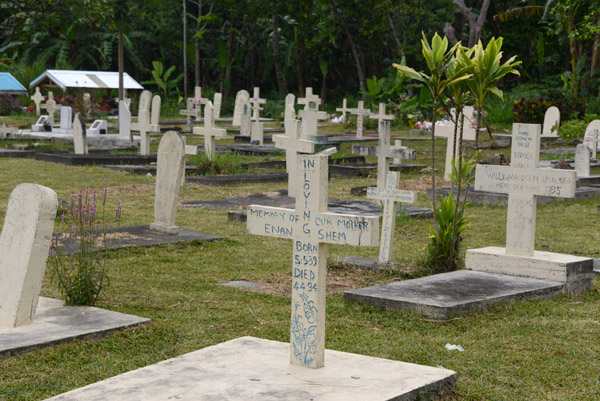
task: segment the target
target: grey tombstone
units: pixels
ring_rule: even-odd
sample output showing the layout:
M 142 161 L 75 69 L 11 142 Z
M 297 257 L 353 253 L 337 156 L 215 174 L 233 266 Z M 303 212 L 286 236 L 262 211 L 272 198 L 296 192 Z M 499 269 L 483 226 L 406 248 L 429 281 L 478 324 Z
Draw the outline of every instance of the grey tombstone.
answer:
M 218 92 L 214 94 L 213 113 L 214 120 L 220 119 L 220 115 L 222 103 L 222 94 Z
M 587 144 L 581 143 L 576 146 L 575 161 L 575 170 L 578 177 L 590 177 L 590 149 Z
M 73 126 L 72 125 L 72 108 L 68 106 L 63 106 L 60 110 L 60 129 L 63 130 L 68 131 L 72 130 Z
M 12 192 L 9 199 L 3 227 L 0 236 L 0 327 L 14 327 L 30 324 L 35 316 L 40 291 L 48 257 L 58 202 L 56 194 L 53 190 L 36 184 L 20 184 Z
M 251 137 L 251 127 L 252 123 L 251 118 L 251 110 L 249 101 L 245 100 L 241 104 L 242 110 L 240 126 L 240 135 L 246 137 Z
M 128 106 L 124 100 L 119 100 L 119 117 L 118 122 L 119 132 L 118 136 L 126 140 L 131 140 L 131 113 Z
M 239 127 L 241 124 L 241 119 L 243 107 L 243 104 L 249 100 L 249 93 L 245 90 L 239 90 L 236 96 L 234 109 L 233 120 L 232 125 L 235 127 Z
M 544 119 L 542 135 L 540 136 L 543 138 L 558 138 L 558 129 L 556 128 L 560 123 L 560 110 L 554 106 L 550 106 L 546 111 Z
M 150 224 L 150 230 L 166 234 L 175 235 L 179 233 L 179 228 L 175 225 L 175 221 L 179 199 L 179 194 L 182 183 L 185 165 L 185 143 L 181 135 L 174 131 L 169 131 L 162 138 L 159 145 L 157 157 L 157 167 L 154 212 L 154 223 Z
M 180 115 L 185 115 L 186 119 L 187 131 L 192 133 L 193 127 L 193 119 L 197 121 L 200 117 L 200 108 L 196 106 L 194 102 L 194 98 L 188 98 L 186 104 L 186 110 L 180 110 Z
M 73 132 L 74 148 L 75 154 L 79 154 L 81 155 L 88 154 L 88 147 L 86 133 L 86 127 L 85 122 L 82 116 L 77 112 L 73 123 Z

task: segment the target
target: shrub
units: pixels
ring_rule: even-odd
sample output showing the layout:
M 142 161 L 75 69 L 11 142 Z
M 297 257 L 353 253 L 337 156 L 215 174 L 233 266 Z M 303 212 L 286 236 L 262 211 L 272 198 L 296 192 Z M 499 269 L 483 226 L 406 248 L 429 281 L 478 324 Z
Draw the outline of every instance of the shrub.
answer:
M 562 138 L 568 140 L 572 140 L 583 137 L 588 124 L 588 122 L 584 120 L 571 120 L 565 122 L 560 125 L 558 131 L 558 135 Z
M 193 157 L 191 162 L 195 165 L 194 174 L 203 175 L 237 174 L 242 171 L 240 154 L 234 152 L 232 153 L 221 154 L 217 153 L 214 158 L 211 158 L 204 153 Z
M 535 123 L 542 124 L 543 122 L 545 113 L 548 107 L 555 106 L 561 111 L 561 121 L 566 121 L 582 117 L 585 113 L 586 107 L 585 100 L 581 98 L 559 97 L 555 99 L 548 99 L 541 97 L 536 100 L 528 100 L 523 97 L 518 101 L 514 101 L 513 113 L 515 117 L 515 122 L 526 123 Z
M 105 185 L 102 203 L 102 209 L 99 215 L 96 202 L 96 190 L 90 191 L 88 187 L 77 195 L 73 191 L 68 207 L 60 209 L 57 214 L 56 231 L 53 236 L 50 254 L 48 261 L 51 273 L 51 280 L 57 282 L 58 288 L 67 305 L 94 305 L 109 280 L 106 270 L 106 253 L 108 220 L 105 220 L 104 211 L 106 200 L 107 187 Z M 120 202 L 115 213 L 116 221 L 120 221 L 121 213 Z

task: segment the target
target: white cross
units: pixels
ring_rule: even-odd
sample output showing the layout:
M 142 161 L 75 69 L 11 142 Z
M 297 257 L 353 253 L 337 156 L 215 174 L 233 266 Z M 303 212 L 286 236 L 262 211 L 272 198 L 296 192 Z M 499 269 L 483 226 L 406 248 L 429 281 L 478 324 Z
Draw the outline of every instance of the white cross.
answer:
M 416 159 L 416 150 L 403 147 L 390 147 L 390 121 L 381 121 L 382 128 L 379 133 L 379 143 L 377 147 L 373 146 L 353 145 L 351 153 L 366 156 L 378 156 L 377 188 L 384 189 L 386 180 L 387 173 L 389 170 L 389 158 L 407 158 L 412 160 Z
M 252 121 L 260 121 L 260 111 L 264 109 L 263 108 L 259 106 L 266 103 L 266 99 L 264 99 L 260 98 L 260 88 L 258 87 L 254 87 L 253 92 L 253 97 L 249 100 L 252 104 Z
M 285 125 L 286 135 L 273 135 L 273 140 L 276 148 L 285 149 L 286 153 L 286 169 L 288 173 L 288 196 L 295 197 L 295 190 L 297 179 L 296 168 L 298 156 L 298 153 L 314 153 L 314 142 L 305 140 L 299 138 L 300 122 L 301 121 L 293 119 L 290 123 Z M 289 107 L 294 108 L 291 105 Z
M 215 127 L 213 119 L 214 115 L 212 102 L 208 101 L 205 106 L 205 110 L 204 127 L 193 127 L 193 133 L 195 134 L 204 135 L 204 141 L 205 153 L 209 159 L 214 159 L 215 155 L 215 137 L 222 138 L 226 137 L 226 129 L 219 129 Z
M 303 98 L 298 98 L 296 102 L 300 105 L 304 105 L 304 110 L 314 109 L 318 109 L 318 108 L 321 104 L 321 100 L 318 95 L 313 94 L 312 89 L 312 87 L 307 87 L 305 91 L 305 97 Z
M 416 201 L 416 193 L 412 191 L 401 190 L 397 189 L 400 174 L 397 172 L 388 172 L 387 177 L 387 181 L 385 189 L 370 187 L 367 188 L 367 198 L 380 200 L 384 202 L 379 258 L 379 263 L 389 263 L 392 257 L 393 245 L 393 237 L 395 229 L 396 213 L 396 202 L 413 203 Z
M 343 100 L 343 104 L 341 108 L 336 108 L 336 111 L 342 112 L 342 122 L 345 123 L 346 121 L 346 114 L 347 112 L 351 112 L 351 109 L 347 108 L 347 100 L 345 97 Z
M 381 122 L 385 120 L 389 120 L 390 121 L 394 120 L 395 116 L 391 114 L 385 114 L 386 110 L 386 106 L 385 103 L 379 103 L 379 107 L 378 114 L 370 114 L 369 117 L 371 119 L 377 119 L 378 121 L 378 130 L 382 129 L 381 128 Z
M 363 122 L 364 116 L 367 116 L 371 114 L 370 110 L 364 108 L 364 101 L 358 101 L 358 107 L 356 108 L 350 109 L 351 114 L 356 115 L 357 117 L 357 136 L 358 138 L 362 138 L 364 133 Z
M 402 141 L 398 139 L 395 139 L 394 142 L 394 147 L 397 148 L 401 148 L 408 149 L 407 147 L 403 146 L 402 145 Z M 393 159 L 393 163 L 396 164 L 400 164 L 402 163 L 402 159 L 401 157 L 397 157 Z
M 41 113 L 41 102 L 44 98 L 40 91 L 40 87 L 36 87 L 35 89 L 35 93 L 29 98 L 34 101 L 36 109 L 36 115 L 40 115 Z
M 9 138 L 13 135 L 17 133 L 17 129 L 15 127 L 11 127 L 9 126 L 5 123 L 3 123 L 0 127 L 0 138 Z
M 537 196 L 572 198 L 575 194 L 576 172 L 572 171 L 538 168 L 541 127 L 537 124 L 513 124 L 511 159 L 511 166 L 481 165 L 476 165 L 475 190 L 508 194 L 507 228 L 506 235 L 506 254 L 529 256 L 533 256 L 534 250 Z
M 301 137 L 304 139 L 310 139 L 310 136 L 318 135 L 317 134 L 318 121 L 327 119 L 328 115 L 326 112 L 320 111 L 317 109 L 321 102 L 320 98 L 317 96 L 312 94 L 312 88 L 306 88 L 306 98 L 298 98 L 298 104 L 303 104 L 305 105 L 304 109 L 300 110 L 298 114 L 302 120 Z
M 328 156 L 336 150 L 329 149 L 316 155 L 304 155 L 299 158 L 297 168 L 303 178 L 297 182 L 298 195 L 296 199 L 295 209 L 282 208 L 252 205 L 248 207 L 247 231 L 251 234 L 293 239 L 292 274 L 292 314 L 290 332 L 290 356 L 291 364 L 309 368 L 319 368 L 324 366 L 325 333 L 326 273 L 327 244 L 363 246 L 378 246 L 379 218 L 374 216 L 353 216 L 327 212 L 328 186 Z
M 187 129 L 190 133 L 193 128 L 193 122 L 192 118 L 198 120 L 201 116 L 201 108 L 196 106 L 194 102 L 194 98 L 187 98 L 186 110 L 179 110 L 180 115 L 186 115 Z

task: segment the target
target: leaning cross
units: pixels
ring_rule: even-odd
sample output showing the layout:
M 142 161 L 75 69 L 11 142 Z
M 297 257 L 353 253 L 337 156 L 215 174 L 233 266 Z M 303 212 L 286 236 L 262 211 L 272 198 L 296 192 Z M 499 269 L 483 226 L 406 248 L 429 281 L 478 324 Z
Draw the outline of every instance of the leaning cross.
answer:
M 36 87 L 35 92 L 30 98 L 34 101 L 36 109 L 36 115 L 40 115 L 41 113 L 41 102 L 44 98 L 40 91 L 40 87 Z
M 378 121 L 378 130 L 381 130 L 381 125 L 382 121 L 388 120 L 390 121 L 394 120 L 395 116 L 392 114 L 385 114 L 386 108 L 386 107 L 385 103 L 379 103 L 379 107 L 378 114 L 370 114 L 369 117 L 371 119 L 377 119 Z
M 483 165 L 477 165 L 475 177 L 475 190 L 508 194 L 507 228 L 506 235 L 506 254 L 526 256 L 533 256 L 534 251 L 536 216 L 537 196 L 572 198 L 575 194 L 576 171 L 538 168 L 539 158 L 541 127 L 537 124 L 513 124 L 511 159 L 511 166 Z
M 397 172 L 388 172 L 387 177 L 387 181 L 385 189 L 370 187 L 367 188 L 367 198 L 380 200 L 384 203 L 383 208 L 383 212 L 379 259 L 379 263 L 389 263 L 392 257 L 393 243 L 393 237 L 395 229 L 396 211 L 396 202 L 413 203 L 416 201 L 416 193 L 412 191 L 401 190 L 397 189 L 400 174 Z
M 314 142 L 305 140 L 299 138 L 300 124 L 300 120 L 292 119 L 289 123 L 285 125 L 286 135 L 273 135 L 273 139 L 276 148 L 285 149 L 286 153 L 286 169 L 288 173 L 288 197 L 295 197 L 295 188 L 297 180 L 296 168 L 298 156 L 298 153 L 314 153 Z M 292 105 L 287 106 L 292 109 L 294 109 Z
M 352 109 L 347 108 L 347 99 L 345 98 L 344 97 L 342 107 L 340 108 L 336 108 L 336 111 L 342 112 L 342 122 L 345 123 L 346 121 L 346 114 L 347 112 L 351 112 Z
M 364 129 L 363 128 L 363 122 L 364 116 L 367 116 L 371 114 L 370 110 L 364 108 L 364 101 L 358 101 L 358 107 L 356 108 L 350 109 L 351 114 L 356 115 L 357 115 L 357 136 L 358 138 L 362 138 Z
M 252 103 L 252 110 L 253 112 L 252 117 L 252 121 L 256 121 L 258 122 L 260 121 L 260 117 L 259 112 L 264 109 L 263 108 L 259 106 L 266 103 L 266 99 L 264 99 L 260 98 L 260 88 L 258 87 L 254 87 L 253 92 L 253 97 L 248 100 Z
M 316 155 L 302 155 L 298 161 L 297 171 L 301 172 L 302 179 L 297 182 L 297 190 L 300 195 L 296 197 L 296 208 L 292 209 L 252 205 L 248 207 L 247 231 L 251 234 L 293 239 L 292 278 L 292 312 L 290 334 L 290 364 L 310 368 L 324 367 L 325 332 L 326 270 L 327 244 L 366 246 L 378 246 L 379 218 L 374 216 L 354 216 L 327 212 L 328 155 L 334 153 L 336 149 L 329 149 Z
M 321 103 L 321 99 L 312 93 L 312 88 L 308 87 L 306 90 L 306 94 L 305 98 L 299 98 L 297 103 L 305 105 L 304 109 L 300 110 L 298 114 L 302 120 L 301 138 L 305 139 L 310 139 L 310 136 L 317 135 L 318 120 L 325 120 L 328 116 L 326 112 L 319 111 L 318 108 Z
M 205 153 L 210 160 L 214 159 L 215 155 L 215 137 L 222 138 L 226 137 L 226 130 L 215 127 L 213 119 L 214 118 L 212 102 L 208 101 L 205 106 L 205 110 L 204 127 L 193 127 L 193 133 L 195 134 L 204 135 L 204 145 Z
M 379 136 L 379 144 L 377 147 L 373 146 L 355 145 L 352 146 L 352 153 L 354 154 L 366 156 L 378 156 L 377 188 L 381 189 L 385 188 L 386 177 L 389 170 L 389 158 L 407 158 L 412 160 L 416 159 L 416 151 L 402 146 L 400 147 L 390 147 L 390 121 L 382 121 Z

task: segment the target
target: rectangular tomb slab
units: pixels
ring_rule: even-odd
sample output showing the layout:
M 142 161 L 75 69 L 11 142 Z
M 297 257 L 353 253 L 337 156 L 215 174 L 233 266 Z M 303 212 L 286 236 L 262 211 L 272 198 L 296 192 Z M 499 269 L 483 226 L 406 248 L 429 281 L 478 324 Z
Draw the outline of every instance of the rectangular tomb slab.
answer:
M 84 400 L 88 401 L 101 400 L 122 401 L 135 399 L 148 401 L 159 400 L 201 401 L 206 400 L 259 400 L 263 401 L 352 400 L 405 400 L 428 399 L 436 397 L 442 389 L 450 387 L 456 383 L 458 374 L 449 370 L 330 350 L 325 350 L 326 366 L 319 369 L 307 369 L 291 365 L 289 361 L 289 344 L 250 337 L 242 337 L 123 374 L 49 399 L 53 401 Z
M 565 293 L 576 294 L 591 288 L 593 283 L 593 259 L 575 256 L 542 251 L 534 251 L 533 257 L 506 254 L 505 248 L 499 247 L 487 247 L 483 248 L 466 250 L 465 267 L 471 270 L 510 275 L 535 278 L 560 282 L 565 284 Z
M 415 312 L 439 319 L 446 319 L 472 312 L 479 312 L 487 310 L 491 305 L 514 302 L 519 299 L 548 299 L 562 293 L 565 283 L 473 271 L 462 270 L 447 273 L 364 288 L 344 292 L 344 298 L 346 302 L 356 302 L 368 304 L 390 310 L 405 310 Z
M 32 324 L 11 328 L 0 328 L 0 359 L 15 355 L 36 348 L 41 348 L 83 337 L 99 337 L 114 331 L 151 322 L 149 319 L 89 306 L 64 306 L 62 301 L 48 298 L 40 297 L 35 317 Z

